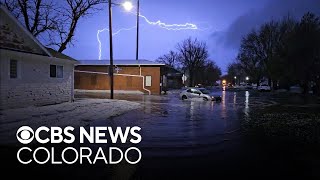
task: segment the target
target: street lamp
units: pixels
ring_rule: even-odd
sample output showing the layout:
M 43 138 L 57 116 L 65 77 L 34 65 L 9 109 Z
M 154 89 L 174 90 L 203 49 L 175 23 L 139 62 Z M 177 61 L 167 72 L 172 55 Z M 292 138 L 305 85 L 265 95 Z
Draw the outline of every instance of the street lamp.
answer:
M 249 81 L 249 77 L 247 75 L 246 80 L 247 81 Z
M 112 3 L 111 1 L 113 0 L 109 0 L 108 6 L 109 12 L 109 39 L 110 57 L 109 75 L 110 77 L 110 99 L 113 99 L 114 97 L 114 79 L 113 74 L 114 76 L 113 69 L 113 65 L 114 67 L 113 60 L 113 50 L 112 27 Z M 130 11 L 133 7 L 132 3 L 129 1 L 127 1 L 122 4 L 123 8 L 127 11 Z M 137 14 L 137 53 L 136 57 L 138 57 L 138 24 L 139 24 L 138 20 L 139 14 Z M 138 1 L 138 10 L 137 10 L 139 13 L 139 0 Z M 119 5 L 118 3 L 117 5 Z
M 137 11 L 136 16 L 137 14 L 136 21 L 136 61 L 138 61 L 139 55 L 139 50 L 138 52 L 139 48 L 139 18 L 140 14 L 139 7 L 140 5 L 139 0 L 137 0 Z M 132 5 L 131 1 L 127 1 L 122 4 L 123 8 L 127 11 L 131 11 L 133 8 L 133 3 Z
M 123 8 L 127 11 L 131 11 L 133 7 L 132 3 L 129 1 L 127 1 L 122 4 Z

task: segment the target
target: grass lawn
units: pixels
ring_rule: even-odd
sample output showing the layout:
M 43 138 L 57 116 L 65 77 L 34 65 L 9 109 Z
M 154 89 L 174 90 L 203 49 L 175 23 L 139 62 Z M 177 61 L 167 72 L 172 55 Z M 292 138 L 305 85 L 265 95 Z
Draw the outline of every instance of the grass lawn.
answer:
M 274 137 L 278 139 L 283 139 L 302 142 L 305 143 L 313 143 L 320 144 L 320 104 L 316 103 L 281 103 L 278 105 L 270 106 L 263 109 L 258 109 L 251 111 L 249 115 L 244 116 L 242 123 L 242 129 L 244 133 L 254 135 L 259 135 L 269 137 Z

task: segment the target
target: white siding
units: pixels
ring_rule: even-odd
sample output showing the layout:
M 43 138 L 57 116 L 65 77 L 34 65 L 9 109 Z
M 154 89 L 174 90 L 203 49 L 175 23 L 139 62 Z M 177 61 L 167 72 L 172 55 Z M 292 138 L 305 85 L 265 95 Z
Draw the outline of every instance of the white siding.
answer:
M 31 54 L 0 49 L 0 109 L 24 107 L 32 105 L 42 105 L 59 103 L 69 101 L 73 99 L 73 69 L 74 67 L 73 62 L 66 60 Z M 63 65 L 63 78 L 50 78 L 50 64 L 59 65 Z M 18 60 L 18 68 L 19 70 L 17 79 L 10 79 L 9 72 L 9 65 L 10 59 Z

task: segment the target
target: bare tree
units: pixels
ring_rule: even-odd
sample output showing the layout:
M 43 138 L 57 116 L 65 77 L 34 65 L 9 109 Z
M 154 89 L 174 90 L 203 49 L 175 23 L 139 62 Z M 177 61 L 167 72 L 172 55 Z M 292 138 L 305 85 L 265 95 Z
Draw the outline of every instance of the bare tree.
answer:
M 179 56 L 180 57 L 178 53 L 173 51 L 169 51 L 169 53 L 161 56 L 156 60 L 157 62 L 162 63 L 168 66 L 173 68 L 177 68 L 179 60 Z
M 60 52 L 64 51 L 67 47 L 68 44 L 72 44 L 72 43 L 74 36 L 75 31 L 80 19 L 85 17 L 97 10 L 99 10 L 96 6 L 100 4 L 106 2 L 106 0 L 66 0 L 67 4 L 66 6 L 61 8 L 63 10 L 62 11 L 58 13 L 61 14 L 63 18 L 62 17 L 63 21 L 58 25 L 58 29 L 59 38 L 58 42 L 53 45 L 59 46 L 58 51 Z
M 180 62 L 185 69 L 189 72 L 189 86 L 194 86 L 195 84 L 195 76 L 197 71 L 198 71 L 205 66 L 205 63 L 208 57 L 208 52 L 206 43 L 199 41 L 196 39 L 189 38 L 178 44 L 177 48 L 179 53 L 181 57 Z
M 44 44 L 57 47 L 58 51 L 62 52 L 66 49 L 68 45 L 73 44 L 74 36 L 79 20 L 98 10 L 98 4 L 109 2 L 106 0 L 68 0 L 64 1 L 42 0 L 1 0 L 1 4 L 4 4 L 8 10 L 12 12 L 12 13 L 20 22 L 24 24 L 27 29 L 38 39 L 40 35 L 44 39 L 45 43 Z
M 238 76 L 238 77 L 243 74 L 242 71 L 247 75 L 251 77 L 251 80 L 259 85 L 260 80 L 263 76 L 264 65 L 264 61 L 266 58 L 267 54 L 261 42 L 259 37 L 259 33 L 255 30 L 253 30 L 246 36 L 242 39 L 239 51 L 237 58 L 237 63 L 235 63 L 231 64 L 228 68 L 228 73 L 233 76 Z
M 43 33 L 47 33 L 47 35 L 51 34 L 57 28 L 57 24 L 59 21 L 58 14 L 56 14 L 54 9 L 57 8 L 55 4 L 54 3 L 50 1 L 38 0 L 5 0 L 0 2 L 11 12 L 18 20 L 24 24 L 27 29 L 28 30 L 36 37 L 45 34 Z

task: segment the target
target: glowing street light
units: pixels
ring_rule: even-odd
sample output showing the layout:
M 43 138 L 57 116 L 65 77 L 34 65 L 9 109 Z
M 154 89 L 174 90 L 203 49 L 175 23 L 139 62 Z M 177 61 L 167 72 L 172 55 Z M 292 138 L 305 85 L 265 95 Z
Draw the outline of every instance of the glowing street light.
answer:
M 234 79 L 237 79 L 236 75 L 235 77 L 234 75 Z
M 113 66 L 114 68 L 113 61 L 113 48 L 112 29 L 112 5 L 111 7 L 112 2 L 111 1 L 113 0 L 109 0 L 108 2 L 109 16 L 109 39 L 110 57 L 109 75 L 110 77 L 110 99 L 113 99 L 114 97 L 114 77 Z M 136 55 L 138 59 L 138 33 L 139 15 L 139 0 L 137 0 L 137 21 L 137 52 Z M 133 7 L 132 3 L 129 1 L 127 1 L 122 4 L 123 8 L 127 11 L 131 11 Z M 121 4 L 117 4 L 115 5 L 119 5 Z
M 226 80 L 222 80 L 222 84 L 226 85 L 224 84 L 226 84 Z
M 133 7 L 132 3 L 129 1 L 127 1 L 122 4 L 123 8 L 127 11 L 131 11 Z
M 136 27 L 137 27 L 136 34 L 136 60 L 138 63 L 139 55 L 139 18 L 140 14 L 139 7 L 140 9 L 139 5 L 140 6 L 139 0 L 137 0 L 137 4 L 135 5 L 137 5 L 136 10 L 137 8 Z M 127 11 L 131 11 L 133 9 L 133 5 L 132 2 L 128 1 L 125 1 L 122 5 L 125 10 Z M 140 71 L 141 72 L 140 66 L 139 64 L 139 67 Z M 141 75 L 141 73 L 140 72 L 140 75 Z
M 246 80 L 247 81 L 249 81 L 249 77 L 247 75 Z

